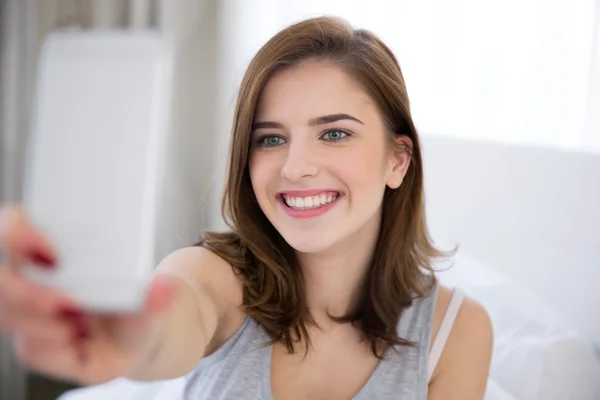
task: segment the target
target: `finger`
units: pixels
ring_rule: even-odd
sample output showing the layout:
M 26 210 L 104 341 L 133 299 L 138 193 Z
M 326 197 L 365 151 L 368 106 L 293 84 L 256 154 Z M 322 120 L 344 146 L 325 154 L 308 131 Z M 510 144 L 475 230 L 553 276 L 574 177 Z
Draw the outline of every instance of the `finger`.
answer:
M 54 317 L 50 317 L 31 312 L 23 312 L 22 310 L 10 309 L 2 313 L 0 317 L 0 324 L 5 331 L 11 334 L 18 334 L 27 336 L 34 340 L 49 346 L 62 346 L 67 345 L 80 339 L 84 328 L 82 324 L 78 321 L 73 321 L 59 318 L 58 316 Z M 90 335 L 86 330 L 85 335 Z
M 62 308 L 69 307 L 75 309 L 79 308 L 75 302 L 63 294 L 50 288 L 37 285 L 27 280 L 22 276 L 14 268 L 0 268 L 0 303 L 12 308 L 34 311 L 46 315 L 56 314 Z
M 53 267 L 56 263 L 56 255 L 53 248 L 40 232 L 31 225 L 22 209 L 17 206 L 11 206 L 0 209 L 0 250 L 7 256 L 14 265 L 18 263 L 22 260 L 27 260 L 41 267 Z

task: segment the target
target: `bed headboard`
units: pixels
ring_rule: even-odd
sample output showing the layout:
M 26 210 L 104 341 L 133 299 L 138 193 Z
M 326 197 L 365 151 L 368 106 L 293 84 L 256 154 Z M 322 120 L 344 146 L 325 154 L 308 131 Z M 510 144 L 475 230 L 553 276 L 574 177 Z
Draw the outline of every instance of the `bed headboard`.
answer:
M 564 320 L 593 342 L 600 342 L 600 154 L 468 140 L 434 135 L 422 135 L 424 157 L 426 196 L 429 226 L 434 240 L 458 244 L 461 250 L 526 286 L 557 311 Z

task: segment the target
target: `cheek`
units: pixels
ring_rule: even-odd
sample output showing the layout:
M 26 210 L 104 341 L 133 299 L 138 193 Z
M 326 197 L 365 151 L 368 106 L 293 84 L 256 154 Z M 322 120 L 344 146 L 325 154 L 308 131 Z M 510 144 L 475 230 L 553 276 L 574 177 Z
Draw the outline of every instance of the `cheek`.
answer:
M 252 187 L 255 193 L 258 195 L 257 190 L 257 183 L 260 183 L 261 179 L 260 178 L 260 163 L 256 156 L 251 155 L 249 159 L 248 166 L 248 171 Z
M 378 148 L 374 147 L 363 147 L 354 151 L 347 157 L 343 163 L 343 168 L 347 177 L 357 185 L 367 188 L 371 188 L 385 185 L 388 163 L 386 157 L 385 152 Z
M 261 202 L 266 194 L 266 189 L 270 181 L 270 177 L 273 173 L 273 168 L 268 165 L 270 165 L 268 157 L 262 153 L 258 152 L 250 155 L 248 167 L 249 169 L 249 174 L 252 186 L 258 201 Z

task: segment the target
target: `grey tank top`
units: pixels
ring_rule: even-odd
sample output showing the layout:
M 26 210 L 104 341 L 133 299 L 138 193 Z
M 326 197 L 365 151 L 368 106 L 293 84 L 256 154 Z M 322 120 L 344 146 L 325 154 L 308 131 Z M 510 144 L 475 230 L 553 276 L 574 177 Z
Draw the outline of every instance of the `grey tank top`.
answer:
M 270 340 L 265 331 L 254 319 L 247 317 L 235 334 L 215 352 L 202 360 L 186 377 L 184 400 L 274 400 L 271 392 L 270 377 L 271 346 L 264 346 Z M 426 400 L 428 388 L 428 359 L 434 308 L 438 290 L 438 286 L 426 297 L 416 299 L 410 308 L 404 311 L 397 329 L 400 337 L 416 343 L 417 347 L 400 347 L 398 353 L 390 350 L 387 357 L 379 363 L 366 383 L 356 395 L 353 400 L 382 400 L 386 399 L 405 400 Z

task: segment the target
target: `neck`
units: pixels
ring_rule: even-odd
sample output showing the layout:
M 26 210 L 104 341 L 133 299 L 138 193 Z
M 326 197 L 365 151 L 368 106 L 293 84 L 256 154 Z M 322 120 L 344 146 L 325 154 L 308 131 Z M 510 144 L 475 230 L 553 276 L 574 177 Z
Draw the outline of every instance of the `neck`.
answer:
M 380 229 L 380 218 L 375 217 L 368 225 L 349 237 L 342 243 L 337 244 L 326 252 L 317 254 L 299 253 L 298 256 L 304 277 L 306 286 L 308 307 L 314 320 L 320 326 L 331 322 L 328 314 L 334 316 L 341 316 L 347 313 L 355 303 L 357 295 L 362 284 L 372 259 Z

